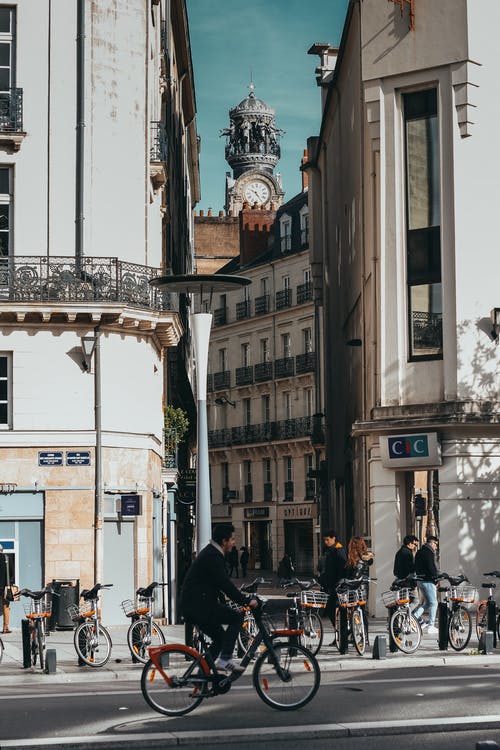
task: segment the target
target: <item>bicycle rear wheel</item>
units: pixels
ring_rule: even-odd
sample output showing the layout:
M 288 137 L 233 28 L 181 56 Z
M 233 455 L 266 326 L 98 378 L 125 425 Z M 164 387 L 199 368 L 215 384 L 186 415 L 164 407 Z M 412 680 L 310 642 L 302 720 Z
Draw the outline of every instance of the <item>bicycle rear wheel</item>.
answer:
M 318 663 L 312 653 L 299 644 L 279 643 L 273 643 L 272 648 L 265 650 L 256 661 L 253 672 L 253 683 L 258 695 L 267 705 L 279 710 L 295 710 L 307 704 L 314 696 L 319 688 L 320 680 L 320 672 Z
M 144 664 L 149 660 L 148 649 L 151 646 L 156 646 L 165 644 L 165 638 L 161 629 L 153 622 L 146 619 L 139 619 L 130 626 L 127 633 L 127 640 L 128 646 L 133 658 Z
M 463 650 L 469 642 L 471 635 L 472 626 L 470 614 L 464 606 L 459 606 L 452 611 L 449 620 L 448 632 L 450 645 L 454 650 L 459 651 Z
M 351 629 L 353 641 L 357 653 L 361 656 L 365 653 L 366 647 L 366 635 L 365 624 L 363 615 L 363 611 L 361 607 L 354 607 L 351 614 Z
M 143 669 L 141 679 L 141 690 L 144 698 L 151 708 L 158 712 L 168 716 L 180 716 L 188 713 L 198 706 L 204 697 L 203 690 L 206 684 L 202 676 L 209 673 L 197 662 L 198 656 L 181 646 L 171 646 L 160 655 L 160 664 L 165 676 L 161 672 L 151 659 L 147 661 Z
M 392 638 L 398 649 L 404 653 L 410 654 L 415 652 L 418 648 L 421 642 L 422 633 L 421 628 L 416 618 L 409 611 L 396 609 L 390 619 L 389 627 Z
M 306 612 L 300 619 L 300 629 L 301 627 L 300 643 L 306 648 L 311 651 L 313 655 L 317 654 L 321 647 L 323 639 L 323 626 L 320 618 L 318 614 L 314 612 Z
M 98 631 L 95 623 L 91 621 L 87 622 L 83 621 L 77 628 L 74 634 L 74 645 L 79 658 L 87 665 L 93 667 L 100 667 L 106 665 L 111 653 L 111 638 L 107 630 L 101 625 L 98 626 Z

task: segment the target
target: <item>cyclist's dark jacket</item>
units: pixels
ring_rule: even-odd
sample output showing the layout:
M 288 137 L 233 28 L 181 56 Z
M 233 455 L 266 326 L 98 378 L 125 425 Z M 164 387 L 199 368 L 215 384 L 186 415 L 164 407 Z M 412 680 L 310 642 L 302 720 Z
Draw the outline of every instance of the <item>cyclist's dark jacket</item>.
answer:
M 245 595 L 233 584 L 227 573 L 224 557 L 220 550 L 210 542 L 196 557 L 187 571 L 182 587 L 180 605 L 182 614 L 187 618 L 195 622 L 200 615 L 206 617 L 210 612 L 211 608 L 219 603 L 219 592 L 223 592 L 232 600 L 241 605 L 247 604 L 252 597 Z
M 415 572 L 423 577 L 423 580 L 429 582 L 434 582 L 439 572 L 436 564 L 436 560 L 434 551 L 428 544 L 424 544 L 417 552 L 415 558 Z
M 394 576 L 399 579 L 405 579 L 411 574 L 415 572 L 415 560 L 412 551 L 404 544 L 398 551 L 395 556 L 393 571 Z
M 319 581 L 324 590 L 330 593 L 334 593 L 336 585 L 341 578 L 345 577 L 345 568 L 347 559 L 345 550 L 338 541 L 333 547 L 327 548 L 325 555 L 325 571 L 319 576 Z

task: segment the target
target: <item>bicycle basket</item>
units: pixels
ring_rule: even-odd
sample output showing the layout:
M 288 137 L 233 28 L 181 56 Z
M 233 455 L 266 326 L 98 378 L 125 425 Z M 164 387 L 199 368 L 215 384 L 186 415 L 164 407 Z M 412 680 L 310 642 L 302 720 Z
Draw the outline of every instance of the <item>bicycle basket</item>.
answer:
M 129 617 L 133 616 L 136 612 L 136 607 L 134 601 L 128 599 L 121 602 L 121 606 L 124 613 L 127 617 Z
M 325 608 L 327 604 L 328 600 L 328 594 L 322 591 L 317 590 L 311 591 L 312 590 L 301 591 L 301 597 L 300 602 L 302 607 L 317 608 Z
M 352 590 L 339 591 L 337 594 L 340 606 L 344 608 L 347 607 L 357 606 L 357 605 L 366 603 L 366 598 L 363 598 L 363 593 L 362 589 L 350 589 Z
M 477 596 L 477 590 L 474 586 L 468 585 L 464 585 L 466 586 L 451 587 L 450 594 L 450 600 L 453 601 L 467 604 L 471 604 L 476 600 Z
M 411 599 L 411 590 L 407 588 L 400 589 L 383 592 L 381 594 L 384 605 L 388 608 L 394 607 L 398 605 L 408 604 Z
M 23 604 L 25 614 L 28 619 L 34 619 L 40 617 L 50 617 L 52 605 L 51 599 L 47 596 L 38 601 L 32 600 Z
M 67 613 L 73 621 L 77 621 L 81 618 L 86 616 L 92 611 L 89 603 L 85 603 L 79 606 L 74 604 L 70 605 L 66 608 Z

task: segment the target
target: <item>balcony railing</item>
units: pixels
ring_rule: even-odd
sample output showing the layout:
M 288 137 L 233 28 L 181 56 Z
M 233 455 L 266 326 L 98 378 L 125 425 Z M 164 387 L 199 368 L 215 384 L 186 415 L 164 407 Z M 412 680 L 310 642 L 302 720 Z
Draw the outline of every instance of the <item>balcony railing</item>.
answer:
M 314 499 L 315 497 L 315 480 L 314 480 L 309 479 L 305 481 L 305 499 L 307 500 Z
M 236 304 L 236 319 L 239 320 L 249 318 L 251 314 L 251 307 L 250 300 L 245 300 Z
M 314 372 L 315 368 L 315 352 L 308 352 L 296 356 L 295 360 L 295 364 L 296 374 L 301 374 L 309 372 Z
M 11 88 L 9 91 L 0 93 L 0 132 L 23 132 L 23 88 Z
M 255 298 L 255 315 L 267 314 L 270 310 L 270 298 L 269 294 L 266 294 Z
M 288 357 L 284 358 L 278 359 L 274 361 L 274 372 L 275 378 L 290 377 L 294 375 L 294 366 L 295 362 L 293 357 Z
M 253 499 L 253 485 L 251 484 L 248 484 L 244 485 L 244 502 L 247 503 L 251 503 Z
M 294 482 L 292 481 L 288 481 L 284 483 L 284 498 L 285 502 L 290 502 L 294 500 Z
M 277 310 L 292 306 L 292 290 L 289 288 L 287 288 L 276 292 L 276 308 Z
M 209 431 L 209 448 L 215 448 L 226 447 L 274 441 L 296 439 L 310 437 L 312 433 L 312 417 L 300 417 L 274 422 L 268 422 L 252 425 L 247 425 Z
M 279 421 L 273 423 L 273 436 L 275 440 L 284 440 L 305 437 L 311 435 L 312 429 L 312 417 L 298 417 Z
M 313 300 L 313 285 L 311 281 L 303 283 L 297 286 L 297 304 L 301 304 L 305 302 Z
M 245 367 L 241 367 L 236 369 L 236 385 L 247 385 L 253 383 L 253 366 L 247 366 Z
M 7 258 L 0 258 L 0 301 L 81 303 L 102 302 L 120 302 L 132 306 L 165 311 L 177 309 L 177 295 L 150 287 L 149 280 L 162 274 L 159 269 L 130 263 L 109 257 L 84 257 L 78 260 L 73 257 L 18 256 Z
M 230 428 L 221 429 L 210 431 L 209 436 L 209 446 L 213 448 L 220 448 L 232 445 L 232 437 Z
M 273 366 L 271 362 L 263 362 L 255 365 L 254 368 L 254 376 L 255 382 L 261 382 L 273 379 Z
M 164 458 L 163 465 L 165 469 L 176 469 L 178 464 L 177 451 L 177 430 L 173 428 L 164 428 Z
M 168 150 L 167 145 L 167 133 L 165 123 L 158 121 L 152 121 L 151 126 L 150 162 L 166 162 Z
M 230 387 L 230 378 L 231 372 L 228 370 L 219 372 L 213 374 L 213 391 L 224 389 Z
M 264 491 L 264 502 L 271 502 L 273 499 L 273 486 L 271 482 L 266 482 L 263 487 Z
M 214 326 L 218 326 L 223 325 L 227 323 L 227 307 L 223 307 L 214 310 Z
M 441 349 L 443 341 L 442 330 L 442 314 L 429 312 L 411 311 L 411 317 L 413 340 L 413 350 L 418 353 L 423 349 Z

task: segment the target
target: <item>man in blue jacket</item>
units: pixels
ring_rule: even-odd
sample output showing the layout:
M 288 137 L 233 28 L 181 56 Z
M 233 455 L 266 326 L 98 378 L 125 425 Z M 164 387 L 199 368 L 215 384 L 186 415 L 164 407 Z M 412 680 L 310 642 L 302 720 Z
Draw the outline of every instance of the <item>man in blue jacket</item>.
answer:
M 212 639 L 210 650 L 218 669 L 229 671 L 242 671 L 242 667 L 232 656 L 238 633 L 244 619 L 243 613 L 221 603 L 220 598 L 221 592 L 239 605 L 257 607 L 258 601 L 240 591 L 229 578 L 225 564 L 225 556 L 234 546 L 234 526 L 230 524 L 219 524 L 214 527 L 211 541 L 196 557 L 189 568 L 182 585 L 180 606 L 182 615 L 186 621 L 195 624 Z M 224 631 L 223 625 L 228 625 Z

